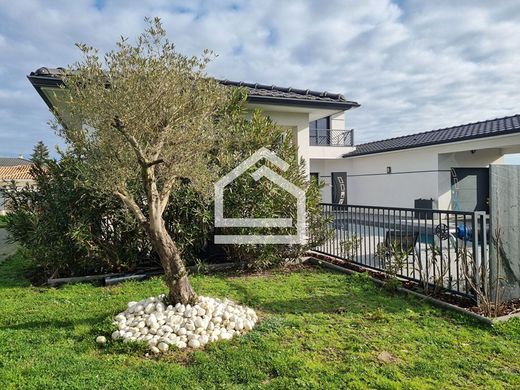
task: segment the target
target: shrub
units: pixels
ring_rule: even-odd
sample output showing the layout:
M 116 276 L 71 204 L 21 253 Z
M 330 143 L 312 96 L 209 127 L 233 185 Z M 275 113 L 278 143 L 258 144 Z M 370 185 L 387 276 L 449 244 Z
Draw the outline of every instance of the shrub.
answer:
M 60 162 L 54 159 L 37 162 L 33 165 L 31 172 L 36 182 L 36 187 L 26 187 L 18 189 L 12 186 L 5 193 L 10 211 L 7 217 L 7 228 L 16 240 L 20 242 L 27 248 L 37 264 L 47 276 L 59 277 L 127 270 L 135 268 L 141 258 L 148 250 L 146 242 L 140 239 L 142 235 L 139 226 L 131 220 L 120 206 L 118 201 L 104 193 L 97 192 L 79 184 L 78 179 L 81 174 L 79 157 L 68 153 L 61 156 Z
M 36 182 L 36 187 L 17 188 L 12 185 L 3 191 L 9 208 L 9 213 L 6 219 L 7 228 L 15 239 L 28 249 L 37 266 L 41 268 L 45 276 L 62 277 L 135 270 L 139 266 L 156 264 L 157 260 L 150 243 L 141 226 L 131 217 L 118 199 L 110 193 L 101 191 L 88 186 L 82 178 L 82 163 L 80 158 L 71 152 L 62 153 L 59 160 L 47 158 L 34 160 L 31 172 Z M 186 258 L 193 260 L 202 249 L 210 225 L 207 214 L 209 208 L 186 182 L 173 196 L 166 214 L 167 225 L 174 226 L 179 233 L 179 246 Z
M 279 126 L 259 111 L 255 111 L 249 119 L 242 113 L 233 119 L 222 142 L 219 164 L 221 176 L 225 175 L 260 148 L 265 147 L 274 152 L 291 166 L 287 171 L 279 174 L 297 186 L 305 190 L 306 196 L 307 227 L 310 241 L 305 245 L 223 245 L 230 259 L 247 263 L 251 268 L 267 268 L 299 257 L 307 250 L 325 241 L 331 233 L 327 226 L 327 221 L 319 205 L 321 184 L 314 180 L 308 181 L 303 160 L 298 160 L 293 130 Z M 266 178 L 256 181 L 249 175 L 258 167 L 254 166 L 226 187 L 224 194 L 224 215 L 229 218 L 291 218 L 296 221 L 296 202 L 294 197 Z M 268 229 L 264 228 L 226 228 L 223 234 L 293 234 L 296 228 Z M 266 162 L 260 160 L 258 166 Z

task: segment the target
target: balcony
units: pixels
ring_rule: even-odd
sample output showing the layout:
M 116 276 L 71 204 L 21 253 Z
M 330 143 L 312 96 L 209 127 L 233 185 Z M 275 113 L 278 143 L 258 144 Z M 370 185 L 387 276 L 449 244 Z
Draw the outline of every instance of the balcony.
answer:
M 353 129 L 346 130 L 342 129 L 316 129 L 310 128 L 310 146 L 327 146 L 348 147 L 352 147 L 354 144 L 354 136 Z

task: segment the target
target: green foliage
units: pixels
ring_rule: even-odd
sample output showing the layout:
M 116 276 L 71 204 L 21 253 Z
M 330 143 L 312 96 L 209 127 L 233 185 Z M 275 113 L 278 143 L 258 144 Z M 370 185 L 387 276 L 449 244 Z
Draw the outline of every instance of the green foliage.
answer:
M 2 228 L 6 227 L 7 223 L 7 217 L 3 215 L 0 215 L 0 228 Z M 0 190 L 1 192 L 1 188 Z
M 109 318 L 126 308 L 126 302 L 162 293 L 165 287 L 160 278 L 101 288 L 86 284 L 71 285 L 58 289 L 33 287 L 23 277 L 28 261 L 20 254 L 0 265 L 0 389 L 7 389 L 134 389 L 263 388 L 286 389 L 373 389 L 392 388 L 415 389 L 512 389 L 520 387 L 520 319 L 492 327 L 485 326 L 466 316 L 435 308 L 422 300 L 407 296 L 382 294 L 380 288 L 365 278 L 312 269 L 286 273 L 273 272 L 269 275 L 230 277 L 219 275 L 191 277 L 194 287 L 203 295 L 230 298 L 242 304 L 251 304 L 261 315 L 261 320 L 252 332 L 226 342 L 213 343 L 199 351 L 173 351 L 160 357 L 147 357 L 139 344 L 108 341 L 107 346 L 99 347 L 94 340 L 99 335 L 110 336 Z M 384 350 L 395 357 L 396 362 L 384 362 L 377 358 Z
M 185 261 L 191 264 L 199 263 L 201 253 L 206 247 L 213 223 L 213 211 L 211 203 L 203 197 L 201 193 L 196 191 L 188 181 L 183 182 L 171 191 L 169 202 L 163 216 L 168 230 L 171 233 L 179 248 Z
M 39 157 L 35 160 L 31 172 L 36 182 L 36 188 L 28 187 L 18 189 L 11 187 L 4 195 L 9 201 L 10 212 L 7 218 L 7 228 L 14 238 L 27 248 L 37 264 L 47 276 L 69 276 L 127 270 L 134 268 L 146 253 L 147 243 L 141 239 L 142 233 L 139 227 L 128 215 L 115 197 L 100 191 L 95 191 L 81 183 L 81 163 L 79 158 L 71 153 L 63 153 L 59 161 L 52 159 L 43 160 Z
M 49 151 L 46 145 L 41 141 L 39 141 L 35 146 L 33 149 L 33 152 L 30 159 L 33 163 L 38 164 L 44 164 L 46 160 L 48 160 L 50 157 Z
M 5 218 L 7 228 L 16 240 L 26 247 L 45 277 L 65 277 L 110 272 L 130 271 L 140 265 L 156 263 L 157 259 L 147 235 L 115 195 L 91 185 L 83 176 L 83 162 L 77 155 L 69 152 L 61 154 L 60 160 L 47 158 L 39 154 L 31 170 L 37 186 L 18 189 L 11 187 L 4 191 L 11 211 Z M 184 183 L 171 194 L 171 201 L 165 213 L 165 220 L 170 229 L 175 232 L 179 247 L 186 259 L 192 262 L 203 247 L 209 230 L 209 207 L 188 183 Z
M 352 234 L 352 235 L 349 239 L 341 241 L 340 243 L 340 247 L 342 252 L 342 256 L 346 259 L 350 261 L 354 258 L 360 246 L 361 242 L 361 238 L 356 234 Z
M 327 221 L 322 212 L 320 205 L 320 191 L 322 184 L 307 180 L 304 161 L 298 159 L 296 146 L 294 142 L 295 133 L 293 129 L 284 128 L 276 124 L 259 110 L 253 112 L 249 117 L 239 110 L 235 111 L 222 137 L 218 158 L 219 176 L 224 176 L 259 149 L 264 147 L 274 152 L 291 166 L 286 172 L 282 172 L 267 161 L 260 161 L 226 187 L 224 194 L 224 216 L 228 218 L 291 218 L 296 222 L 296 198 L 265 177 L 256 182 L 251 175 L 259 166 L 266 165 L 293 184 L 304 190 L 306 194 L 306 206 L 308 233 L 310 239 L 307 245 L 224 245 L 225 250 L 232 260 L 245 262 L 253 268 L 266 268 L 299 257 L 306 250 L 324 241 L 330 232 L 327 228 Z M 295 227 L 274 229 L 270 228 L 227 228 L 219 233 L 226 234 L 295 234 Z M 241 99 L 236 94 L 234 99 Z
M 55 123 L 56 129 L 69 145 L 83 156 L 86 168 L 85 172 L 95 185 L 103 190 L 125 194 L 132 200 L 131 187 L 137 185 L 146 193 L 150 203 L 167 201 L 171 189 L 180 185 L 187 178 L 198 192 L 208 194 L 212 192 L 212 171 L 208 165 L 209 151 L 214 145 L 218 130 L 213 116 L 227 105 L 228 89 L 206 74 L 206 65 L 214 55 L 206 49 L 200 57 L 190 57 L 178 52 L 173 42 L 169 40 L 160 20 L 156 18 L 145 18 L 147 26 L 134 42 L 127 38 L 122 38 L 116 45 L 116 49 L 100 55 L 98 50 L 86 44 L 77 44 L 83 56 L 81 60 L 71 65 L 63 76 L 64 88 L 57 95 L 58 102 L 57 110 L 66 123 Z
M 401 281 L 394 276 L 386 280 L 383 286 L 385 290 L 392 293 L 397 291 L 397 288 L 402 286 L 402 285 Z
M 376 252 L 376 257 L 382 260 L 384 265 L 385 272 L 392 278 L 396 278 L 399 273 L 402 272 L 403 266 L 407 263 L 410 252 L 410 248 L 398 240 L 393 240 L 388 243 L 379 243 Z

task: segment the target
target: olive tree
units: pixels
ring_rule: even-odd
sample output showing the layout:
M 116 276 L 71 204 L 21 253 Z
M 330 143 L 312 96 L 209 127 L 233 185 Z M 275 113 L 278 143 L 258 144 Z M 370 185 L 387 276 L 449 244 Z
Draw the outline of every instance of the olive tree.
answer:
M 214 173 L 209 162 L 214 157 L 211 152 L 219 133 L 217 117 L 224 111 L 228 101 L 228 90 L 204 72 L 211 55 L 207 50 L 201 57 L 188 57 L 179 53 L 168 39 L 159 19 L 147 20 L 148 26 L 134 44 L 123 38 L 117 43 L 117 48 L 100 57 L 98 50 L 83 44 L 77 45 L 82 52 L 82 59 L 68 68 L 63 80 L 67 93 L 63 97 L 69 119 L 63 126 L 56 125 L 58 131 L 72 148 L 82 156 L 89 184 L 110 191 L 120 199 L 147 233 L 164 269 L 169 301 L 186 303 L 195 301 L 196 295 L 190 283 L 178 246 L 166 228 L 163 216 L 173 189 L 188 181 L 197 192 L 210 195 L 214 180 Z M 136 197 L 137 193 L 145 193 L 144 197 Z

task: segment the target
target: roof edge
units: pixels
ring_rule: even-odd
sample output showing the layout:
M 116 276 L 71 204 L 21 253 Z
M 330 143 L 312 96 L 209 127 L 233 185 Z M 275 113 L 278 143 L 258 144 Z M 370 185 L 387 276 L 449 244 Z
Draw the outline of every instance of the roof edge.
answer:
M 356 153 L 356 150 L 342 155 L 342 158 L 346 158 L 377 154 L 410 149 L 460 142 L 469 140 L 473 140 L 520 133 L 520 128 L 511 128 L 513 129 L 504 130 L 499 132 L 476 134 L 461 137 L 452 139 L 441 140 L 433 142 L 423 142 L 412 145 L 407 145 L 391 147 L 381 150 L 369 151 Z M 368 142 L 358 145 L 355 147 L 370 145 L 376 143 L 402 139 L 432 133 L 453 129 L 465 126 L 469 126 L 478 125 L 494 121 L 506 120 L 511 118 L 518 117 L 520 114 L 515 114 L 497 118 L 491 119 L 467 123 L 448 127 L 405 135 Z
M 348 110 L 352 108 L 360 107 L 360 104 L 354 101 L 349 101 L 341 94 L 300 89 L 289 87 L 280 87 L 273 85 L 232 81 L 228 80 L 214 79 L 223 85 L 234 87 L 241 87 L 254 89 L 273 90 L 280 92 L 291 93 L 302 95 L 302 98 L 295 97 L 294 98 L 271 96 L 261 96 L 252 94 L 248 94 L 248 101 L 252 103 L 267 104 L 281 104 L 293 106 L 326 108 Z M 67 70 L 64 68 L 52 68 L 42 67 L 30 73 L 27 77 L 33 86 L 38 87 L 44 86 L 53 87 L 58 87 L 64 85 L 62 77 Z M 303 98 L 305 96 L 312 96 L 318 98 L 326 98 L 331 100 L 313 100 Z

